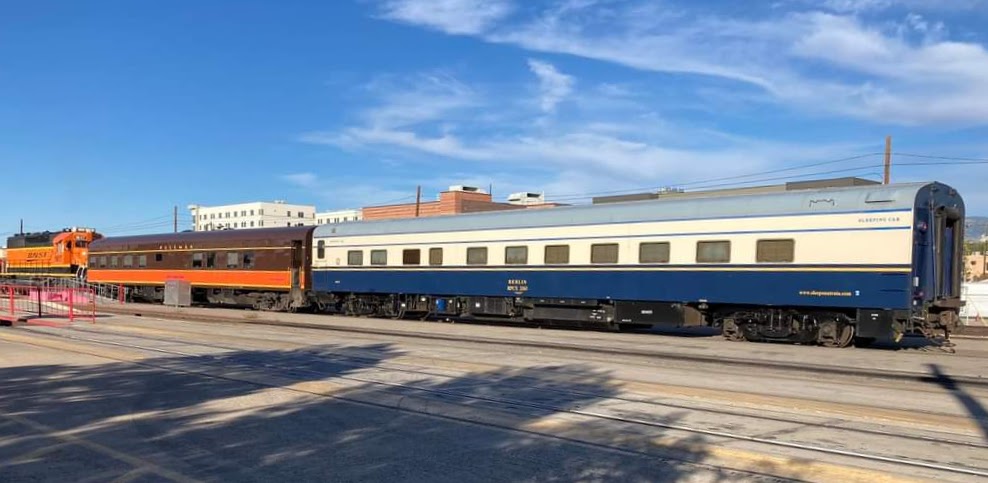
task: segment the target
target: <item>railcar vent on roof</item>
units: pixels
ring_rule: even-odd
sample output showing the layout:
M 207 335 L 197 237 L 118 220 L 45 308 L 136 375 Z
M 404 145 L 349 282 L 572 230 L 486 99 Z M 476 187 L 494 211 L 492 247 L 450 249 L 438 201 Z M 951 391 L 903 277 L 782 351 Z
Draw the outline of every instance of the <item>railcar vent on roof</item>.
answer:
M 877 191 L 866 194 L 865 203 L 877 203 L 892 202 L 896 200 L 896 193 L 893 191 Z

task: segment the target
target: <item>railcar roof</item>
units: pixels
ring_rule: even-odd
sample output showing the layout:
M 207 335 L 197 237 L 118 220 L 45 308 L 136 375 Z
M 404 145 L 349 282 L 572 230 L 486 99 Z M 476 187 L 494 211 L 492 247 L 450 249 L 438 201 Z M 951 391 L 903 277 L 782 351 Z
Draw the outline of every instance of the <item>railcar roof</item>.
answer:
M 366 235 L 522 228 L 546 226 L 567 226 L 600 223 L 630 223 L 644 221 L 680 220 L 758 216 L 773 216 L 913 209 L 918 192 L 932 182 L 911 183 L 802 190 L 760 194 L 700 196 L 565 207 L 488 212 L 484 213 L 389 220 L 349 222 L 339 224 L 319 226 L 313 235 L 317 237 L 332 237 Z
M 145 244 L 149 243 L 158 244 L 233 241 L 249 241 L 263 239 L 305 239 L 308 231 L 312 230 L 313 226 L 305 226 L 301 227 L 287 227 L 206 231 L 156 234 L 113 237 L 107 237 L 92 243 L 91 249 L 98 250 L 112 246 Z

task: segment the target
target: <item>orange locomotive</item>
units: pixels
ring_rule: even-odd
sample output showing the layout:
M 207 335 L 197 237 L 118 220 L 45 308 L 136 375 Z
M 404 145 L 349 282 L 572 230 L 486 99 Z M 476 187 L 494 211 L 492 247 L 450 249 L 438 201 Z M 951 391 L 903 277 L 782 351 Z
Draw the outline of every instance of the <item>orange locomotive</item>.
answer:
M 57 232 L 50 232 L 19 234 L 7 238 L 7 247 L 6 260 L 0 273 L 0 277 L 15 278 L 42 277 L 76 277 L 83 278 L 88 264 L 88 248 L 90 243 L 103 237 L 92 229 L 84 228 L 72 228 Z

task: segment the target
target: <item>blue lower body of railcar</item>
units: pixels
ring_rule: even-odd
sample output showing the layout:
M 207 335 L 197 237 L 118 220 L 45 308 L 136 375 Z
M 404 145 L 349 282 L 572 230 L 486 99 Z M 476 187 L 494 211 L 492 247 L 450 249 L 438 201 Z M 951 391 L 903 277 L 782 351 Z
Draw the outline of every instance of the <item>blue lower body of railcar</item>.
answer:
M 838 267 L 802 271 L 794 267 L 776 271 L 713 270 L 569 269 L 562 270 L 544 269 L 513 270 L 509 269 L 353 269 L 347 268 L 317 269 L 313 270 L 313 287 L 316 292 L 333 293 L 419 294 L 426 295 L 508 297 L 538 297 L 659 302 L 705 302 L 713 304 L 885 309 L 909 309 L 911 301 L 909 271 L 864 271 L 842 270 Z

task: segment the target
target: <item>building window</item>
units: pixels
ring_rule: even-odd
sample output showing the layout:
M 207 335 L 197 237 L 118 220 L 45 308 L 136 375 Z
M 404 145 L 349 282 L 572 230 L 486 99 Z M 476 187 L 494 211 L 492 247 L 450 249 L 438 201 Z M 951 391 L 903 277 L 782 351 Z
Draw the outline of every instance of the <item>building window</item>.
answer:
M 443 248 L 430 248 L 429 253 L 429 265 L 433 265 L 435 266 L 443 264 Z
M 162 262 L 163 260 L 163 254 L 159 253 L 158 253 L 156 254 L 155 255 L 155 262 Z
M 247 215 L 247 211 L 246 210 L 242 210 L 241 212 L 241 216 L 244 217 L 248 216 Z
M 359 250 L 352 250 L 348 252 L 347 261 L 349 265 L 358 266 L 363 265 L 363 251 Z
M 699 263 L 726 263 L 730 262 L 730 241 L 699 241 L 697 244 L 697 250 L 696 261 Z
M 250 222 L 250 226 L 251 228 L 255 227 L 255 222 L 253 221 Z
M 505 248 L 505 264 L 514 265 L 523 265 L 528 263 L 528 246 L 510 246 Z
M 194 253 L 192 259 L 192 268 L 203 268 L 204 257 L 205 258 L 203 253 Z
M 469 247 L 467 250 L 467 265 L 486 265 L 488 261 L 488 252 L 486 247 Z
M 138 258 L 138 266 L 139 268 L 143 268 L 147 267 L 147 256 L 145 255 L 140 255 Z
M 569 264 L 569 259 L 570 249 L 569 245 L 547 245 L 545 248 L 545 264 Z
M 304 213 L 300 211 L 299 213 L 298 211 L 298 218 L 304 218 Z
M 292 225 L 292 223 L 291 222 L 287 222 L 286 226 L 291 227 Z
M 215 219 L 215 214 L 212 213 L 208 216 L 210 216 L 210 219 Z
M 262 220 L 260 221 L 259 222 L 259 226 L 262 227 L 264 226 L 264 221 Z
M 639 244 L 639 263 L 669 263 L 670 259 L 670 243 L 666 242 L 648 242 Z
M 317 243 L 317 258 L 320 259 L 324 259 L 325 257 L 325 241 L 320 239 Z
M 264 215 L 264 210 L 263 208 L 258 210 L 259 215 Z
M 246 269 L 250 269 L 254 268 L 255 264 L 255 257 L 253 253 L 249 252 L 243 255 L 242 260 L 242 267 Z
M 255 216 L 255 210 L 251 209 L 253 210 L 250 210 L 250 216 Z
M 387 250 L 371 250 L 370 259 L 370 265 L 387 265 Z
M 781 263 L 789 263 L 794 261 L 794 239 L 783 239 L 769 240 L 757 240 L 756 258 L 756 262 Z
M 421 265 L 421 250 L 417 249 L 404 249 L 403 252 L 403 265 Z
M 591 247 L 591 263 L 597 264 L 614 263 L 618 263 L 618 255 L 619 251 L 618 244 L 593 244 Z
M 228 252 L 226 255 L 227 260 L 226 263 L 226 268 L 230 269 L 234 269 L 238 267 L 240 259 L 239 253 L 235 252 Z

